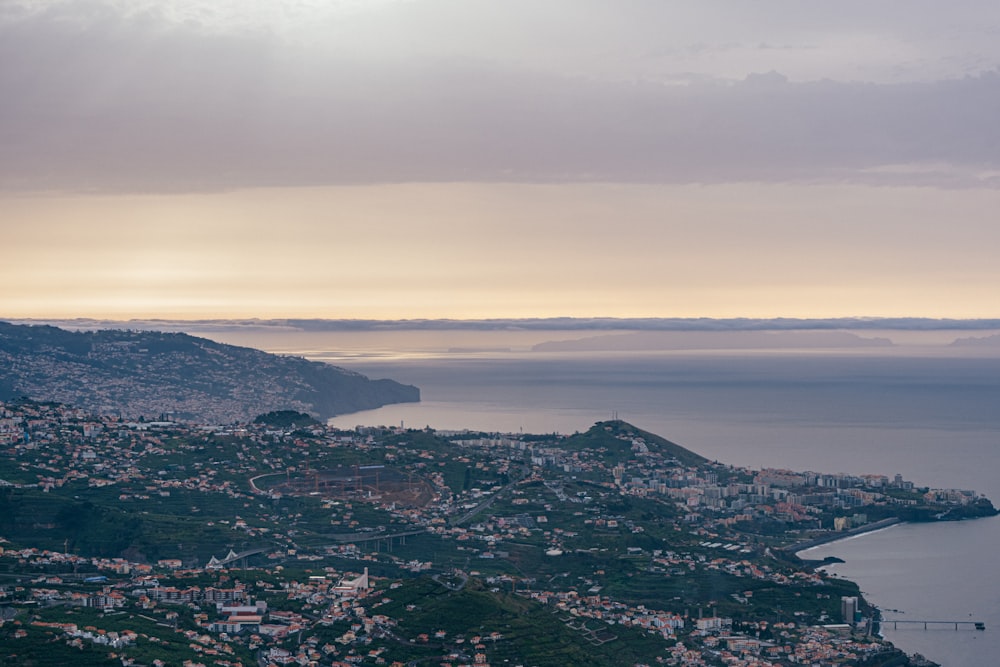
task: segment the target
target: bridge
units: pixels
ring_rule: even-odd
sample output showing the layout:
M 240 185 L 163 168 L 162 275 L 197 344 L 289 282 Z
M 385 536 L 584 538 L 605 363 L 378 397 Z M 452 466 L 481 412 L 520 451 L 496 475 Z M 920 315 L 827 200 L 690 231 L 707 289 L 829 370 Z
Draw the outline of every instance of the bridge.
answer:
M 214 555 L 206 566 L 208 568 L 220 568 L 232 563 L 256 554 L 264 553 L 273 549 L 274 545 L 247 550 L 236 554 L 232 549 L 223 559 L 217 559 Z
M 937 620 L 883 619 L 879 622 L 882 626 L 886 626 L 891 623 L 894 629 L 898 629 L 899 624 L 922 625 L 924 630 L 932 629 L 937 626 L 953 626 L 954 630 L 958 630 L 962 627 L 971 626 L 966 629 L 985 630 L 985 623 L 981 621 L 967 621 Z

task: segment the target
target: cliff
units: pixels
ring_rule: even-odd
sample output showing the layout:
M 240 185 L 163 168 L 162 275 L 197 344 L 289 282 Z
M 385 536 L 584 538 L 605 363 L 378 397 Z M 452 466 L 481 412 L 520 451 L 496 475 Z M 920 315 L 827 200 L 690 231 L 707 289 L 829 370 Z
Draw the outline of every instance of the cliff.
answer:
M 36 400 L 69 403 L 100 414 L 118 414 L 128 417 L 155 417 L 166 414 L 175 419 L 221 423 L 248 421 L 259 414 L 277 410 L 294 410 L 308 413 L 320 419 L 395 403 L 420 401 L 419 389 L 390 380 L 376 380 L 327 364 L 223 344 L 185 334 L 118 330 L 75 332 L 48 326 L 25 326 L 0 322 L 0 400 L 26 396 Z

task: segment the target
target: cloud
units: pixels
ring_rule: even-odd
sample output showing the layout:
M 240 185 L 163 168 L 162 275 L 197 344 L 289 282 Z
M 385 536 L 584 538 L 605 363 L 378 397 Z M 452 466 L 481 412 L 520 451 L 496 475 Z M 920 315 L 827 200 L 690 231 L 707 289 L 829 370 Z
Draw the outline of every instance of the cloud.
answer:
M 620 45 L 641 21 L 607 29 L 614 67 L 590 78 L 571 66 L 536 67 L 522 54 L 470 47 L 481 28 L 475 12 L 450 2 L 428 3 L 428 14 L 419 14 L 419 2 L 346 21 L 327 16 L 312 33 L 271 31 L 255 26 L 227 31 L 189 11 L 179 23 L 151 9 L 126 13 L 95 1 L 79 5 L 68 21 L 66 10 L 13 12 L 0 26 L 0 189 L 8 190 L 185 191 L 267 186 L 444 181 L 729 183 L 734 182 L 842 182 L 997 187 L 1000 151 L 994 120 L 1000 116 L 1000 73 L 995 69 L 955 79 L 885 83 L 828 80 L 798 81 L 776 71 L 748 72 L 736 82 L 713 79 L 671 86 L 667 77 L 632 78 Z M 545 36 L 578 53 L 583 33 L 578 27 L 560 35 L 551 15 L 544 30 L 527 26 L 526 54 L 544 54 Z M 761 48 L 758 42 L 709 43 L 706 52 L 787 51 Z M 461 37 L 437 47 L 432 37 L 446 34 L 444 19 L 465 20 L 452 26 Z M 494 11 L 501 35 L 513 32 L 516 14 Z M 604 14 L 585 2 L 579 19 L 593 21 Z M 368 26 L 371 43 L 349 35 L 351 26 Z M 775 43 L 822 46 L 822 39 L 812 34 L 808 41 Z M 324 27 L 344 41 L 321 42 Z M 410 35 L 402 23 L 422 16 Z M 647 3 L 635 6 L 662 19 Z M 885 25 L 880 11 L 872 25 Z M 395 37 L 383 46 L 376 37 Z

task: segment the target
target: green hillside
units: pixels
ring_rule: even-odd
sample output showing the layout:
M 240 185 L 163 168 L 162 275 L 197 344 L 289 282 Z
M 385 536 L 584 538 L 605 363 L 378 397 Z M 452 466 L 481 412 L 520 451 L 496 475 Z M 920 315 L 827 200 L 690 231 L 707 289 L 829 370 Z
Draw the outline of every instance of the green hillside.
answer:
M 385 592 L 390 601 L 373 610 L 399 619 L 397 629 L 402 645 L 389 644 L 386 659 L 412 660 L 419 655 L 426 658 L 457 652 L 476 653 L 471 640 L 479 636 L 487 649 L 492 664 L 522 664 L 540 667 L 563 667 L 567 665 L 590 665 L 594 667 L 651 663 L 673 642 L 654 638 L 633 629 L 575 617 L 559 609 L 554 603 L 544 604 L 494 588 L 477 579 L 470 579 L 460 591 L 454 591 L 428 578 L 405 582 L 401 588 Z
M 355 372 L 298 357 L 274 355 L 253 349 L 228 345 L 185 334 L 126 330 L 70 331 L 50 326 L 16 325 L 0 322 L 0 368 L 6 369 L 0 378 L 0 401 L 22 397 L 71 404 L 99 414 L 119 414 L 129 418 L 162 416 L 205 423 L 248 421 L 260 414 L 278 410 L 293 410 L 324 419 L 341 414 L 380 407 L 392 403 L 420 401 L 419 389 L 389 380 L 372 380 Z
M 685 466 L 699 467 L 709 463 L 709 459 L 657 435 L 642 430 L 622 420 L 611 420 L 596 423 L 585 433 L 569 436 L 561 445 L 568 450 L 597 450 L 604 448 L 608 455 L 619 460 L 624 460 L 633 457 L 633 440 L 641 440 L 649 450 L 666 457 L 672 457 Z

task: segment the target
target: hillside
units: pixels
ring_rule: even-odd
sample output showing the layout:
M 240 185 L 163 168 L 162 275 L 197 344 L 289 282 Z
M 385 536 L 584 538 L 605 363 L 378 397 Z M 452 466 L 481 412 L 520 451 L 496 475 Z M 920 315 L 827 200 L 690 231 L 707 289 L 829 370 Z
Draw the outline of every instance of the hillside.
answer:
M 112 416 L 91 416 L 76 407 L 25 400 L 0 403 L 0 571 L 10 582 L 0 618 L 0 664 L 43 665 L 197 664 L 251 665 L 258 654 L 288 664 L 342 665 L 616 665 L 691 664 L 748 664 L 827 664 L 832 654 L 845 666 L 883 667 L 909 665 L 905 656 L 872 633 L 873 612 L 856 585 L 781 552 L 793 543 L 849 534 L 837 522 L 866 530 L 884 525 L 871 519 L 919 511 L 922 520 L 995 515 L 991 502 L 972 491 L 921 488 L 882 476 L 821 475 L 739 468 L 716 463 L 617 419 L 572 436 L 365 428 L 360 432 L 330 428 L 292 410 L 274 411 L 248 423 L 211 428 L 175 422 L 129 423 Z M 828 628 L 845 618 L 840 600 L 858 596 L 862 619 L 853 630 Z M 227 600 L 263 613 L 235 615 Z
M 639 442 L 650 451 L 665 457 L 673 458 L 684 466 L 699 467 L 709 462 L 707 458 L 657 435 L 642 430 L 621 420 L 612 420 L 603 422 L 598 422 L 584 433 L 569 436 L 562 445 L 568 450 L 605 449 L 608 457 L 624 460 L 633 457 L 634 448 L 639 447 Z
M 474 646 L 460 639 L 485 636 L 481 653 L 490 652 L 494 664 L 528 664 L 539 667 L 587 664 L 594 667 L 651 663 L 664 651 L 664 643 L 647 639 L 641 630 L 589 619 L 575 620 L 571 614 L 526 598 L 486 587 L 481 580 L 471 579 L 458 591 L 426 578 L 405 581 L 403 586 L 388 593 L 392 597 L 378 609 L 380 613 L 401 619 L 395 628 L 400 640 L 398 647 L 390 645 L 385 657 L 402 661 L 423 658 L 429 661 L 451 653 L 476 653 Z M 427 641 L 420 641 L 421 634 L 430 636 Z
M 222 423 L 246 421 L 259 414 L 277 410 L 297 410 L 322 419 L 394 403 L 419 401 L 419 389 L 389 380 L 374 380 L 341 368 L 296 357 L 279 356 L 178 333 L 114 330 L 75 332 L 48 326 L 16 325 L 0 322 L 0 400 L 21 397 L 72 404 L 100 414 L 119 414 L 131 418 L 167 415 L 177 419 Z

